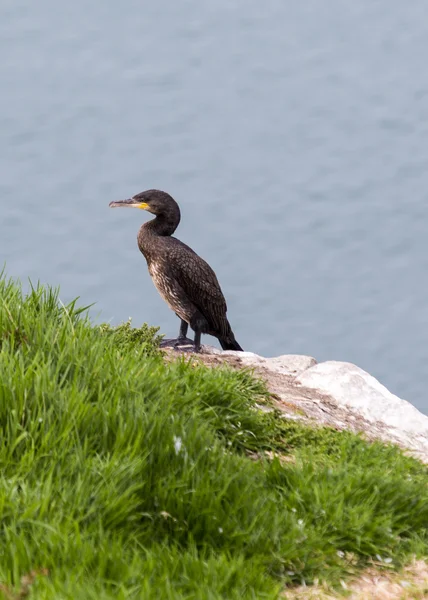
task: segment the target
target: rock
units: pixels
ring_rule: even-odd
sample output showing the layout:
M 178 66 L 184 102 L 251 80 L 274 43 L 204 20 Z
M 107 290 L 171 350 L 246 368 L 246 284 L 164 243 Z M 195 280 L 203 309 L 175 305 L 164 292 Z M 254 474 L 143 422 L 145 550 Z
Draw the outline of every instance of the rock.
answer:
M 307 388 L 315 389 L 330 396 L 339 404 L 353 408 L 366 419 L 371 422 L 380 421 L 390 426 L 399 428 L 409 432 L 428 436 L 428 417 L 420 413 L 413 405 L 393 394 L 375 378 L 354 364 L 336 361 L 329 361 L 320 363 L 300 374 L 296 379 L 296 383 L 303 385 Z
M 243 364 L 247 366 L 263 367 L 270 371 L 287 375 L 297 375 L 316 364 L 316 360 L 312 357 L 301 355 L 283 355 L 272 358 L 265 358 L 249 352 L 241 353 L 234 352 L 233 355 L 238 355 Z M 223 354 L 229 354 L 229 352 L 225 352 Z
M 347 362 L 327 361 L 316 365 L 299 374 L 295 379 L 295 383 L 309 389 L 315 390 L 319 393 L 328 395 L 330 399 L 340 406 L 349 409 L 370 423 L 385 426 L 389 431 L 392 437 L 401 441 L 406 447 L 428 453 L 428 416 L 422 414 L 413 405 L 393 394 L 375 378 L 357 366 Z
M 297 376 L 317 364 L 317 361 L 312 357 L 304 355 L 282 355 L 277 357 L 264 359 L 264 366 L 273 371 L 284 374 L 288 374 Z
M 223 351 L 211 346 L 202 346 L 203 353 L 212 354 L 223 357 L 233 357 L 239 360 L 242 365 L 252 367 L 263 367 L 271 371 L 288 375 L 292 375 L 296 376 L 312 366 L 318 363 L 313 357 L 302 355 L 283 355 L 272 358 L 265 358 L 251 352 Z
M 204 354 L 211 355 L 222 355 L 223 351 L 220 349 L 210 345 L 201 344 L 201 354 L 204 355 Z

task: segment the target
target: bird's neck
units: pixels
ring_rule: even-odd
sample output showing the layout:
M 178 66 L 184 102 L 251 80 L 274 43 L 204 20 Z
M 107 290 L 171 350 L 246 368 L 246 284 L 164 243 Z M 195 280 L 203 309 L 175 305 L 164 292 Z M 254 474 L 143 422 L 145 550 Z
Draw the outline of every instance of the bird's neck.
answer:
M 137 239 L 139 249 L 143 254 L 148 262 L 149 264 L 156 256 L 156 249 L 162 238 L 167 237 L 172 235 L 176 229 L 180 220 L 179 216 L 172 219 L 171 216 L 165 215 L 158 215 L 156 218 L 142 225 L 140 228 Z
M 146 232 L 152 235 L 159 236 L 171 236 L 175 231 L 180 221 L 180 216 L 176 214 L 161 214 L 156 216 L 156 218 L 143 225 Z

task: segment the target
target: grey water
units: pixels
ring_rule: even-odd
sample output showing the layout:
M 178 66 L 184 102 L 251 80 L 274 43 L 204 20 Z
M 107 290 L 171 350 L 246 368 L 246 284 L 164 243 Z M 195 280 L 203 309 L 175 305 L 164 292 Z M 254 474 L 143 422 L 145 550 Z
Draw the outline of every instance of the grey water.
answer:
M 0 265 L 5 262 L 8 276 L 59 286 L 64 302 L 80 295 L 82 305 L 94 302 L 93 319 L 118 323 L 131 317 L 135 326 L 147 321 L 171 337 L 178 332 L 178 320 L 157 294 L 136 244 L 137 229 L 150 216 L 142 211 L 109 211 L 108 203 L 150 188 L 162 188 L 174 196 L 182 208 L 182 222 L 176 235 L 206 259 L 216 271 L 228 302 L 230 320 L 239 343 L 247 350 L 268 356 L 290 353 L 310 354 L 319 360 L 335 359 L 354 362 L 375 376 L 392 391 L 428 413 L 428 68 L 428 21 L 426 0 L 407 3 L 397 0 L 305 0 L 301 2 L 240 0 L 205 3 L 197 0 L 116 3 L 1 0 L 0 11 Z

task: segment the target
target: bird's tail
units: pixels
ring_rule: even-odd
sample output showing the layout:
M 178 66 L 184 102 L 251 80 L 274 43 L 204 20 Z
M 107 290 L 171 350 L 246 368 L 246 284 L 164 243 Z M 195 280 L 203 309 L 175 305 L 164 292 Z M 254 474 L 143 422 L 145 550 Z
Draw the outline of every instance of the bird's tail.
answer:
M 223 339 L 219 338 L 219 342 L 223 350 L 243 351 L 243 349 L 242 348 L 234 338 L 226 338 L 228 339 L 223 338 Z

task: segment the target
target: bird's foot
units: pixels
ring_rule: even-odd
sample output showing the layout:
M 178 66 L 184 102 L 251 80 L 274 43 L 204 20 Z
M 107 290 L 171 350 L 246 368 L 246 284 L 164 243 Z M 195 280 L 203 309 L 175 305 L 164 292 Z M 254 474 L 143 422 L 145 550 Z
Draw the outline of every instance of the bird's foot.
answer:
M 175 345 L 176 347 L 181 346 L 190 346 L 188 345 L 194 346 L 194 341 L 189 338 L 185 337 L 178 337 Z
M 175 339 L 165 339 L 161 341 L 160 346 L 162 348 L 173 348 L 174 350 L 186 352 L 191 352 L 195 351 L 194 341 L 186 337 L 180 337 Z

